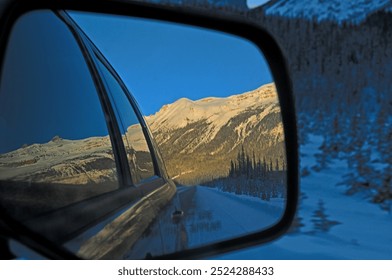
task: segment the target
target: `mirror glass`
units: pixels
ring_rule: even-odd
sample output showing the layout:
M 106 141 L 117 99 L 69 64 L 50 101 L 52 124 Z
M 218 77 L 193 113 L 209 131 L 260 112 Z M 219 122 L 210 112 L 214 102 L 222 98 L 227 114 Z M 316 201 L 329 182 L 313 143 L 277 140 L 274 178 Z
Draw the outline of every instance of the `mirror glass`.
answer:
M 80 219 L 85 219 L 83 229 L 56 241 L 84 258 L 116 258 L 137 259 L 158 256 L 220 242 L 266 229 L 279 222 L 285 209 L 287 191 L 285 141 L 278 97 L 269 67 L 261 51 L 251 42 L 229 34 L 191 26 L 148 19 L 76 12 L 63 12 L 38 11 L 25 15 L 19 19 L 11 35 L 3 68 L 0 93 L 0 189 L 2 206 L 13 208 L 11 215 L 27 223 L 31 213 L 37 212 L 34 218 L 59 208 L 64 209 L 79 202 L 90 203 L 86 199 L 91 197 L 114 196 L 123 189 L 115 144 L 109 134 L 113 132 L 107 118 L 114 117 L 122 135 L 134 185 L 129 188 L 140 192 L 136 201 L 108 211 L 98 219 L 83 214 L 83 208 L 78 208 Z M 165 198 L 154 213 L 133 210 L 133 206 L 144 199 L 154 208 L 155 200 L 143 195 L 142 186 L 162 176 L 168 185 L 175 185 L 175 193 L 168 190 L 158 195 Z M 108 99 L 116 110 L 112 117 L 105 114 L 102 98 L 94 84 L 98 78 L 109 88 Z M 154 150 L 159 150 L 168 178 L 154 169 Z M 111 239 L 104 235 L 108 230 L 125 232 L 135 230 L 140 223 L 136 236 L 122 235 Z M 133 103 L 129 105 L 126 90 L 139 105 L 148 128 L 144 128 Z M 138 218 L 124 224 L 126 213 Z M 89 59 L 94 61 L 96 73 L 88 67 Z M 51 207 L 45 200 L 52 201 L 54 196 L 59 203 Z M 107 254 L 95 254 L 94 251 L 112 251 Z M 123 248 L 113 254 L 115 245 Z M 44 231 L 42 226 L 34 226 L 37 231 Z M 60 232 L 67 225 L 57 225 Z M 18 188 L 23 190 L 23 195 L 19 195 Z M 30 41 L 40 44 L 34 47 Z

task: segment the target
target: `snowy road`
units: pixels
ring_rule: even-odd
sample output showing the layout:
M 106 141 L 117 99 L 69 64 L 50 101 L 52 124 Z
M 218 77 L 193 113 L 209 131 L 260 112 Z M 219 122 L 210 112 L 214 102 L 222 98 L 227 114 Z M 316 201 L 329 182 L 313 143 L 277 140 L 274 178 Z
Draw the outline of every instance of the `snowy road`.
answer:
M 125 258 L 144 258 L 146 254 L 157 255 L 161 255 L 188 248 L 196 247 L 257 231 L 276 223 L 282 213 L 283 206 L 283 202 L 280 198 L 269 202 L 262 201 L 261 199 L 247 196 L 240 196 L 222 192 L 214 188 L 200 186 L 194 187 L 180 187 L 178 190 L 178 196 L 165 210 L 157 219 L 142 239 L 136 243 L 131 252 Z M 177 222 L 173 220 L 171 215 L 176 209 L 180 209 L 184 211 L 183 217 Z
M 265 202 L 258 198 L 242 196 L 222 192 L 212 188 L 198 186 L 195 190 L 194 196 L 186 215 L 184 224 L 188 234 L 187 247 L 193 247 L 208 243 L 219 241 L 237 236 L 243 235 L 263 229 L 277 222 L 282 213 L 282 208 L 272 202 L 271 203 Z

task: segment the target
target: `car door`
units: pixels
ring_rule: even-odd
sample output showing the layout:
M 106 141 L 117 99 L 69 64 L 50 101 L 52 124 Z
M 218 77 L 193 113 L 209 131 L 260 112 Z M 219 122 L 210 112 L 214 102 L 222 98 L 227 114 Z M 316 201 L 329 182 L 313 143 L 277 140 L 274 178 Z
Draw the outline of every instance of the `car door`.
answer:
M 0 93 L 1 104 L 0 129 L 3 136 L 0 144 L 1 204 L 7 215 L 26 226 L 26 230 L 38 233 L 47 239 L 48 244 L 62 245 L 79 256 L 89 258 L 120 258 L 142 234 L 159 211 L 175 194 L 175 186 L 166 177 L 148 130 L 135 102 L 107 61 L 64 12 L 34 11 L 25 15 L 15 24 L 8 44 L 2 73 Z M 23 251 L 12 253 L 23 255 Z

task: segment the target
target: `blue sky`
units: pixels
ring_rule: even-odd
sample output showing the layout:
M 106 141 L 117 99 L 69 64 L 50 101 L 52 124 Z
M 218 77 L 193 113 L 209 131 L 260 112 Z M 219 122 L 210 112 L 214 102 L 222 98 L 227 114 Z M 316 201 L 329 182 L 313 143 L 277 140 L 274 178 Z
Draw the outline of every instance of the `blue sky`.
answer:
M 214 31 L 155 21 L 126 17 L 78 13 L 71 13 L 72 16 L 109 61 L 137 100 L 144 114 L 149 115 L 155 113 L 165 104 L 171 103 L 182 97 L 186 97 L 193 100 L 211 96 L 223 97 L 251 90 L 272 81 L 266 62 L 257 48 L 251 43 L 233 36 Z

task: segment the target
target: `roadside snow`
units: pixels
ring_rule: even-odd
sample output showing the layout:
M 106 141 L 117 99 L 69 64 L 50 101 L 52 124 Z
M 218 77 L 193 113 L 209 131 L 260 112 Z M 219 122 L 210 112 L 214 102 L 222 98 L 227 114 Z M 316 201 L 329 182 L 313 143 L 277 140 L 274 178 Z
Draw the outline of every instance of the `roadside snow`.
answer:
M 311 171 L 310 175 L 301 179 L 300 190 L 303 194 L 298 216 L 303 219 L 299 221 L 304 225 L 298 228 L 298 232 L 287 233 L 280 240 L 256 247 L 231 253 L 216 257 L 218 259 L 392 259 L 392 214 L 381 210 L 378 205 L 370 203 L 363 195 L 349 196 L 345 195 L 345 187 L 336 185 L 342 181 L 342 176 L 348 172 L 346 162 L 338 160 L 330 162 L 329 167 L 319 172 Z M 318 151 L 323 139 L 316 136 L 310 136 L 308 144 L 301 147 L 301 168 L 307 167 L 309 171 L 316 162 L 314 156 Z M 315 225 L 315 211 L 320 210 L 320 200 L 323 204 L 324 213 L 329 221 L 338 222 L 327 230 L 319 230 Z

